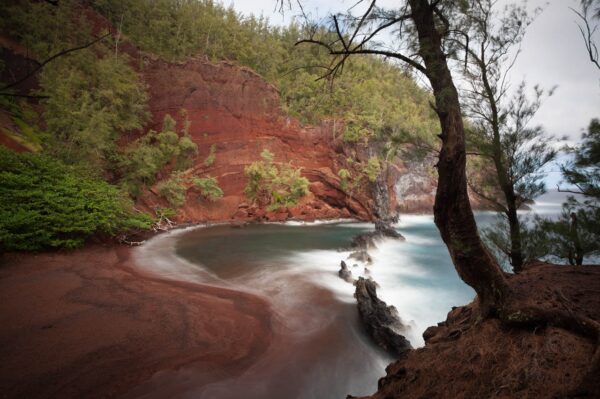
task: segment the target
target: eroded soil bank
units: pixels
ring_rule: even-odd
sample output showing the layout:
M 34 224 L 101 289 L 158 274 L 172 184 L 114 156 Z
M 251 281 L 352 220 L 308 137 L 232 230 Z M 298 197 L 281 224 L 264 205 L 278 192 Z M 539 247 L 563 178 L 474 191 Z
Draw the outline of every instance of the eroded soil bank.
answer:
M 600 397 L 600 374 L 589 374 L 594 348 L 592 341 L 561 329 L 552 327 L 525 329 L 507 328 L 494 319 L 482 321 L 477 318 L 474 304 L 451 310 L 445 323 L 425 331 L 426 346 L 411 352 L 404 358 L 388 366 L 387 376 L 379 381 L 379 391 L 369 399 L 400 398 L 595 398 Z M 536 263 L 520 274 L 511 277 L 509 281 L 516 294 L 526 299 L 529 303 L 562 309 L 596 320 L 600 320 L 600 266 L 573 267 Z

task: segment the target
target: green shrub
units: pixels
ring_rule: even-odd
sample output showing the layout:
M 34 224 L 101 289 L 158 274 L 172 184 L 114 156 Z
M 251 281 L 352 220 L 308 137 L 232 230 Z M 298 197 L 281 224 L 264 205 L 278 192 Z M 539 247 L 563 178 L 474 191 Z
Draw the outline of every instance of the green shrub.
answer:
M 361 140 L 367 139 L 372 134 L 369 130 L 354 122 L 350 121 L 346 125 L 343 132 L 342 139 L 347 142 L 357 142 Z
M 170 218 L 176 215 L 177 211 L 171 208 L 165 207 L 156 206 L 153 208 L 157 218 L 160 220 L 164 218 Z
M 219 186 L 216 178 L 209 176 L 205 178 L 193 177 L 192 182 L 200 191 L 202 196 L 212 202 L 216 201 L 221 198 L 222 198 L 224 194 L 222 190 Z
M 83 176 L 72 167 L 48 156 L 28 153 L 17 154 L 0 146 L 0 236 L 0 243 L 4 248 L 12 250 L 36 250 L 47 248 L 67 247 L 72 248 L 82 245 L 86 237 L 96 233 L 114 234 L 127 229 L 149 228 L 152 222 L 150 216 L 134 211 L 132 201 L 116 187 L 96 178 Z
M 168 201 L 171 206 L 178 208 L 182 206 L 185 202 L 185 196 L 187 189 L 185 180 L 183 176 L 179 173 L 174 173 L 171 177 L 166 180 L 160 182 L 157 187 L 158 193 Z
M 341 187 L 344 191 L 348 191 L 349 185 L 349 181 L 351 178 L 351 173 L 346 169 L 341 169 L 338 171 L 338 175 L 340 178 L 340 183 Z
M 308 191 L 309 182 L 306 178 L 301 176 L 301 169 L 297 168 L 293 168 L 290 164 L 276 165 L 273 162 L 273 154 L 266 149 L 261 152 L 261 160 L 253 163 L 245 168 L 245 173 L 249 180 L 245 189 L 246 195 L 251 199 L 258 202 L 262 205 L 266 205 L 268 210 L 273 210 L 283 207 L 288 207 L 296 205 L 299 199 L 306 195 Z
M 193 156 L 197 151 L 197 146 L 185 132 L 185 128 L 181 135 L 177 133 L 175 121 L 170 115 L 166 115 L 163 122 L 163 128 L 161 132 L 151 131 L 130 145 L 126 150 L 120 161 L 120 168 L 123 176 L 122 183 L 125 188 L 134 198 L 140 195 L 143 189 L 155 182 L 157 173 L 170 162 L 175 160 L 175 169 L 180 170 L 188 166 Z
M 371 157 L 363 168 L 362 170 L 370 182 L 374 182 L 378 179 L 377 178 L 381 172 L 381 167 L 379 159 L 376 157 Z
M 204 161 L 204 163 L 205 167 L 209 167 L 213 165 L 216 159 L 216 145 L 214 144 L 212 144 L 210 148 L 210 150 L 209 154 Z
M 343 191 L 350 194 L 360 186 L 363 177 L 359 173 L 357 176 L 353 176 L 351 172 L 347 169 L 343 168 L 338 171 L 338 175 L 340 178 L 340 185 Z

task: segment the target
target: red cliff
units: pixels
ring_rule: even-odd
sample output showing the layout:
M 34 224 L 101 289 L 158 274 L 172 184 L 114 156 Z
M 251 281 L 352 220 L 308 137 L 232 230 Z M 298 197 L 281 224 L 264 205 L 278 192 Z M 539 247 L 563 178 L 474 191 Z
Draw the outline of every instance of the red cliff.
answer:
M 151 128 L 159 129 L 165 115 L 170 114 L 182 125 L 181 110 L 185 110 L 191 124 L 189 133 L 199 150 L 191 173 L 197 176 L 209 175 L 217 178 L 225 196 L 214 203 L 198 200 L 198 193 L 188 189 L 186 201 L 178 216 L 181 221 L 229 220 L 281 220 L 290 219 L 311 220 L 321 218 L 346 218 L 373 219 L 376 215 L 376 207 L 366 185 L 351 196 L 342 191 L 337 173 L 340 168 L 349 168 L 346 162 L 347 157 L 365 161 L 368 152 L 364 145 L 348 145 L 335 138 L 334 124 L 325 123 L 316 127 L 303 127 L 295 120 L 283 114 L 277 89 L 251 70 L 225 62 L 215 64 L 198 58 L 179 63 L 170 63 L 160 59 L 147 57 L 143 59 L 141 73 L 149 88 L 152 119 Z M 302 168 L 302 173 L 310 182 L 310 193 L 294 208 L 269 213 L 252 205 L 243 193 L 247 180 L 244 174 L 244 167 L 259 159 L 263 148 L 275 154 L 275 162 L 291 162 L 292 166 Z M 141 200 L 145 206 L 149 207 L 161 200 L 152 191 Z M 215 162 L 209 166 L 203 165 L 212 145 L 216 146 Z

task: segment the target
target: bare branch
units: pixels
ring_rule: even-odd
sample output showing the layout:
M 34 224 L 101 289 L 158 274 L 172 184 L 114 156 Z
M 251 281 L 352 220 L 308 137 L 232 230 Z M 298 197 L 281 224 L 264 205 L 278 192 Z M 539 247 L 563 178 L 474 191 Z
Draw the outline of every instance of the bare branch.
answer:
M 572 8 L 570 8 L 582 21 L 582 25 L 578 24 L 578 26 L 591 62 L 600 70 L 600 61 L 597 47 L 593 40 L 593 37 L 596 31 L 596 27 L 592 29 L 589 23 L 589 20 L 587 16 L 587 8 L 584 8 L 584 12 L 583 14 Z
M 109 36 L 110 32 L 84 45 L 60 51 L 42 62 L 34 69 L 22 78 L 1 88 L 0 87 L 0 92 L 11 88 L 29 79 L 34 75 L 46 65 L 52 61 L 60 57 L 76 51 L 84 49 L 89 47 Z
M 505 205 L 502 204 L 495 199 L 491 197 L 488 196 L 482 192 L 477 189 L 477 187 L 470 182 L 468 182 L 468 185 L 469 189 L 479 197 L 487 202 L 488 202 L 498 210 L 507 214 L 508 210 Z

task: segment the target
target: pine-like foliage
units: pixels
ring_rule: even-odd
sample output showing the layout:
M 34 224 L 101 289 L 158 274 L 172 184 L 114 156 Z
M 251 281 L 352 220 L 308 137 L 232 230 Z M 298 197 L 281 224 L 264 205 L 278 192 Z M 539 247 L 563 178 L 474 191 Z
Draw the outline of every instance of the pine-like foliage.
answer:
M 246 196 L 262 205 L 266 205 L 268 210 L 273 210 L 283 207 L 291 207 L 297 204 L 298 200 L 307 194 L 309 182 L 306 178 L 301 176 L 301 170 L 293 167 L 289 164 L 276 164 L 272 153 L 265 149 L 261 154 L 261 160 L 253 163 L 245 168 L 245 173 L 249 180 L 245 190 Z
M 0 244 L 3 248 L 13 250 L 37 250 L 45 248 L 67 247 L 72 248 L 82 245 L 86 238 L 97 233 L 113 234 L 122 230 L 134 228 L 149 228 L 152 220 L 143 214 L 135 212 L 131 200 L 116 187 L 96 178 L 81 175 L 74 168 L 48 156 L 28 153 L 17 154 L 0 146 L 0 236 Z

